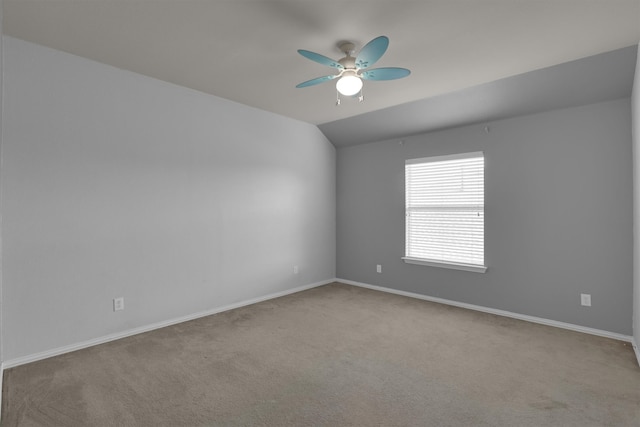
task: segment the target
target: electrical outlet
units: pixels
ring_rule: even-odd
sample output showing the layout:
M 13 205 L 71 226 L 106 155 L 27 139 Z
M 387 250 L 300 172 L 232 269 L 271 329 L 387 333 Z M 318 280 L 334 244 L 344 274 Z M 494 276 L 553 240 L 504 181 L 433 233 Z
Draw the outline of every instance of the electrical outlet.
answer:
M 122 297 L 117 298 L 113 299 L 113 310 L 115 311 L 119 311 L 124 310 L 124 298 Z
M 296 264 L 294 267 L 293 265 L 293 274 L 298 274 L 299 272 L 299 268 Z
M 378 264 L 376 267 L 376 269 L 377 273 L 381 273 L 382 271 L 382 265 Z
M 584 306 L 591 306 L 591 295 L 589 294 L 581 294 L 581 305 Z

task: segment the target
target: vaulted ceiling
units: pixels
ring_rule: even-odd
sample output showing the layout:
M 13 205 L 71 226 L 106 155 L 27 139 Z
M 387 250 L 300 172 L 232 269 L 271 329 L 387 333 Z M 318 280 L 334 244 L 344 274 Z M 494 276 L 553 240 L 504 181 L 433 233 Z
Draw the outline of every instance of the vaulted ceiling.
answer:
M 422 108 L 439 100 L 465 97 L 465 91 L 489 90 L 498 81 L 542 69 L 638 44 L 640 40 L 640 0 L 355 0 L 349 1 L 265 0 L 3 0 L 3 32 L 9 35 L 265 110 L 318 125 L 337 146 L 366 142 L 379 134 L 364 138 L 344 137 L 345 133 L 363 127 L 375 134 L 375 125 L 385 127 L 385 117 L 407 117 L 409 107 Z M 405 79 L 383 82 L 365 82 L 363 103 L 349 98 L 336 107 L 336 86 L 331 82 L 296 90 L 295 84 L 335 71 L 298 55 L 297 49 L 306 49 L 336 59 L 342 56 L 337 46 L 340 41 L 350 40 L 359 48 L 380 34 L 390 38 L 389 49 L 375 66 L 395 66 L 409 68 L 413 73 Z M 607 57 L 601 57 L 596 75 L 606 75 Z M 625 65 L 636 58 L 630 48 L 621 60 Z M 594 81 L 585 81 L 583 87 L 594 85 Z M 521 87 L 512 80 L 508 84 Z

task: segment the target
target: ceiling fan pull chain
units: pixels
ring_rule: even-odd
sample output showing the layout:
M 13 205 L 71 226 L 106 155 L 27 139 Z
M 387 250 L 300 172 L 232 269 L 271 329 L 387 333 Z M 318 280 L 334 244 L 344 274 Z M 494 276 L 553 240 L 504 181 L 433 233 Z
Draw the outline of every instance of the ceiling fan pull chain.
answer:
M 363 88 L 361 88 L 358 98 L 359 102 L 363 102 L 364 98 L 363 93 Z
M 335 106 L 336 104 L 336 106 L 340 106 L 341 102 L 340 95 L 339 91 L 336 90 L 337 98 Z

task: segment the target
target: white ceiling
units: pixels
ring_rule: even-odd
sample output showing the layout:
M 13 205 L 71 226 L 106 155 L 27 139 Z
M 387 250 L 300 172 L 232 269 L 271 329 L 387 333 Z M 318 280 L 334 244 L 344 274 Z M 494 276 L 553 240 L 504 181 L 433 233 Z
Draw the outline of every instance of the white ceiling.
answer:
M 429 98 L 561 63 L 637 44 L 640 40 L 640 0 L 362 0 L 356 1 L 266 0 L 3 0 L 3 32 L 9 35 L 276 113 L 315 124 L 324 124 L 389 107 Z M 375 66 L 396 66 L 412 69 L 412 75 L 402 80 L 365 83 L 363 104 L 349 98 L 336 108 L 334 86 L 332 82 L 296 90 L 295 84 L 316 77 L 333 74 L 333 70 L 302 57 L 295 50 L 306 49 L 337 59 L 341 56 L 336 44 L 343 39 L 353 41 L 358 49 L 379 34 L 390 37 L 389 50 Z

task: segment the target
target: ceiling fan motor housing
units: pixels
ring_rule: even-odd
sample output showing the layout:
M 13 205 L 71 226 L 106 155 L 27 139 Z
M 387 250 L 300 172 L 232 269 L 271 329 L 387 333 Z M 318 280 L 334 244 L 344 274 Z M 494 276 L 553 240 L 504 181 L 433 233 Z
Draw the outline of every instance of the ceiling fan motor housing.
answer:
M 338 63 L 342 65 L 346 70 L 351 69 L 355 70 L 356 69 L 355 62 L 355 58 L 349 55 L 339 60 Z

